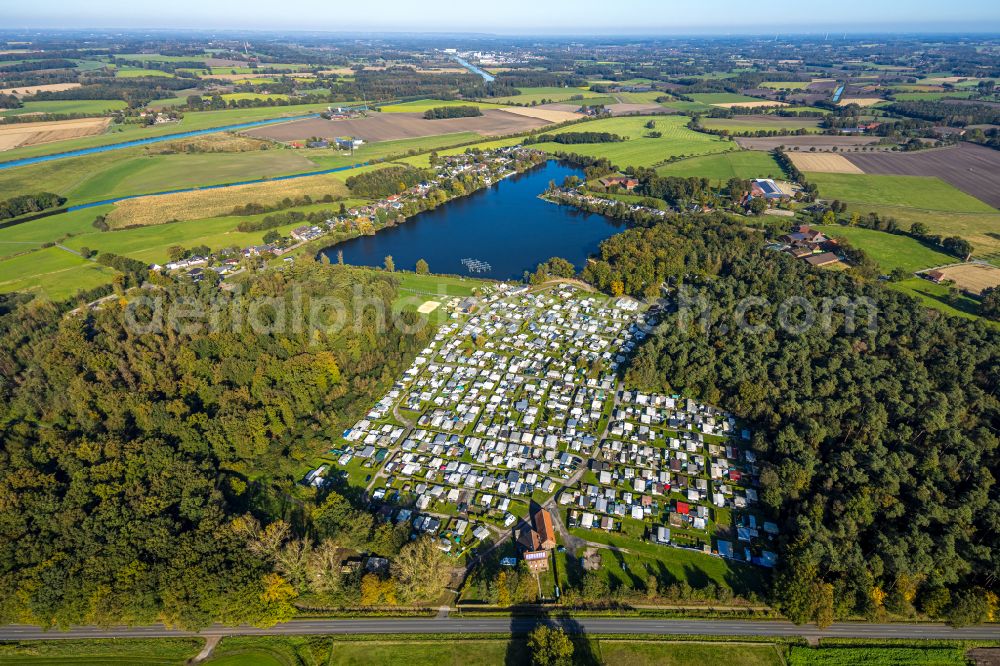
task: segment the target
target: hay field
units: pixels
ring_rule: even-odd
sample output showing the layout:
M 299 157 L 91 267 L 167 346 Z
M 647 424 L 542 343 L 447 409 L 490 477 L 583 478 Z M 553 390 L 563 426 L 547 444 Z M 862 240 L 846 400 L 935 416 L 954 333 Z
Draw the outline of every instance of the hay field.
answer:
M 8 150 L 19 147 L 30 146 L 99 134 L 104 132 L 111 120 L 107 118 L 84 118 L 75 120 L 29 123 L 16 123 L 0 125 L 0 151 Z
M 503 109 L 503 112 L 539 119 L 554 123 L 558 123 L 573 120 L 577 120 L 581 118 L 581 114 L 570 111 L 556 109 L 536 107 L 509 107 Z
M 107 216 L 108 223 L 112 229 L 163 224 L 176 220 L 190 220 L 222 216 L 229 213 L 235 206 L 255 202 L 265 204 L 273 204 L 285 198 L 308 195 L 317 200 L 327 194 L 345 196 L 350 193 L 342 178 L 329 174 L 294 179 L 155 196 L 139 197 L 118 202 Z
M 47 84 L 0 89 L 0 94 L 12 94 L 18 97 L 23 97 L 33 95 L 39 92 L 58 92 L 78 88 L 83 85 L 77 81 L 70 83 L 65 83 Z
M 850 98 L 843 98 L 838 103 L 839 106 L 846 106 L 851 104 L 855 104 L 862 107 L 874 106 L 875 105 L 886 101 L 885 99 L 876 97 L 852 97 Z
M 421 314 L 428 314 L 434 311 L 441 305 L 440 302 L 430 300 L 426 301 L 417 308 L 417 312 Z
M 984 289 L 1000 286 L 1000 268 L 987 264 L 967 263 L 939 269 L 944 275 L 943 279 L 953 281 L 957 287 L 977 295 L 981 294 Z
M 779 101 L 761 100 L 762 101 L 746 102 L 733 102 L 712 104 L 711 106 L 723 108 L 753 108 L 764 107 L 785 106 L 789 103 Z
M 836 153 L 807 153 L 793 151 L 786 153 L 793 163 L 800 171 L 807 172 L 863 174 L 863 170 L 843 156 Z

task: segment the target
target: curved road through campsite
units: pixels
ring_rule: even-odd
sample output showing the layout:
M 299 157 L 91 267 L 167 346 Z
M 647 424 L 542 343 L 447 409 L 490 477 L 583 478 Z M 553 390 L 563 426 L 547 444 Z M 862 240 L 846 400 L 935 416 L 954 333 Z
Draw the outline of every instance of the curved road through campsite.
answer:
M 310 619 L 295 620 L 268 628 L 214 626 L 198 632 L 170 629 L 160 625 L 103 628 L 95 627 L 75 627 L 65 631 L 51 630 L 22 625 L 0 626 L 0 640 L 192 637 L 197 636 L 244 635 L 403 634 L 524 634 L 541 623 L 560 625 L 569 632 L 595 634 L 623 634 L 779 637 L 796 636 L 814 640 L 820 638 L 990 640 L 1000 640 L 1000 625 L 985 625 L 956 629 L 937 623 L 901 624 L 837 623 L 823 630 L 810 625 L 799 626 L 783 621 L 708 620 L 617 618 L 536 619 L 523 617 L 509 618 L 437 618 Z

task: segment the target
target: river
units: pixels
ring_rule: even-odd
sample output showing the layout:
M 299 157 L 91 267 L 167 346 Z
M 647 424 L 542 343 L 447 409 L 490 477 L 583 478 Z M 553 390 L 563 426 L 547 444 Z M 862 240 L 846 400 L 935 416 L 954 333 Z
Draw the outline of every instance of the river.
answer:
M 381 229 L 374 235 L 357 237 L 322 250 L 335 263 L 338 251 L 342 251 L 344 262 L 352 265 L 383 266 L 386 255 L 392 255 L 396 268 L 413 270 L 417 261 L 422 258 L 427 261 L 432 272 L 502 279 L 520 279 L 526 270 L 533 271 L 538 264 L 554 256 L 565 258 L 581 270 L 590 255 L 596 253 L 600 242 L 623 229 L 624 225 L 598 214 L 587 213 L 568 206 L 552 204 L 538 198 L 551 179 L 559 183 L 568 175 L 583 175 L 578 170 L 551 160 L 528 171 L 503 180 L 483 190 L 448 202 L 433 210 L 422 212 L 394 227 Z M 491 269 L 471 274 L 462 259 L 472 259 L 488 263 Z

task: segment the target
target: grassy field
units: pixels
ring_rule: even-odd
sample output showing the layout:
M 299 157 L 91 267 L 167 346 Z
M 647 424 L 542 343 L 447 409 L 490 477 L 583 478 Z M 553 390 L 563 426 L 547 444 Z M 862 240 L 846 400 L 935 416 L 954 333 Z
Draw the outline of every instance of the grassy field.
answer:
M 890 287 L 914 297 L 921 301 L 924 306 L 937 310 L 951 316 L 957 316 L 974 319 L 978 317 L 978 301 L 965 295 L 952 296 L 948 286 L 933 283 L 922 278 L 914 277 L 900 282 L 892 283 Z
M 987 204 L 934 177 L 862 174 L 808 173 L 807 178 L 818 186 L 821 198 L 836 199 L 850 203 L 861 203 L 953 212 L 982 213 L 998 212 Z
M 544 101 L 561 102 L 569 100 L 574 96 L 581 95 L 585 98 L 602 96 L 583 88 L 570 87 L 566 88 L 556 87 L 520 87 L 521 94 L 513 96 L 497 98 L 490 101 L 502 104 L 518 104 L 525 105 L 533 103 L 540 103 Z
M 431 150 L 468 143 L 480 139 L 481 135 L 474 132 L 458 132 L 456 133 L 364 144 L 354 151 L 353 155 L 345 154 L 338 150 L 307 149 L 300 152 L 322 169 L 342 167 L 368 161 L 384 159 L 388 157 L 405 155 L 411 152 L 423 153 Z M 429 154 L 422 155 L 423 161 L 422 166 L 429 166 Z M 462 152 L 466 149 L 462 147 L 455 152 Z M 443 150 L 439 154 L 445 154 L 448 152 Z
M 131 665 L 159 665 L 182 664 L 198 653 L 205 642 L 201 639 L 147 639 L 22 641 L 0 643 L 0 665 L 12 664 L 55 665 L 72 664 L 76 666 L 98 666 L 114 664 Z
M 0 229 L 0 259 L 41 247 L 44 243 L 56 241 L 68 235 L 93 232 L 92 222 L 96 216 L 107 212 L 113 207 L 109 205 L 65 213 L 24 223 L 10 227 Z
M 20 292 L 36 294 L 52 300 L 61 300 L 69 297 L 80 291 L 109 283 L 115 274 L 113 270 L 57 247 L 49 247 L 0 261 L 0 292 Z
M 267 107 L 197 112 L 186 113 L 182 121 L 175 123 L 169 123 L 148 127 L 133 124 L 113 126 L 104 134 L 15 149 L 3 152 L 0 157 L 4 161 L 76 150 L 145 138 L 154 137 L 262 120 L 317 113 L 326 109 L 329 104 L 306 104 L 281 107 Z
M 687 96 L 697 102 L 708 105 L 747 102 L 755 102 L 768 101 L 758 98 L 739 94 L 729 93 L 692 93 Z
M 766 574 L 760 569 L 751 565 L 732 562 L 717 557 L 688 550 L 658 545 L 620 533 L 574 528 L 571 533 L 587 540 L 627 549 L 629 554 L 601 549 L 602 559 L 601 573 L 607 577 L 614 588 L 620 585 L 639 590 L 643 589 L 648 571 L 659 578 L 661 587 L 675 582 L 686 581 L 694 588 L 702 588 L 711 583 L 732 589 L 737 595 L 748 597 L 751 593 L 759 595 L 763 593 Z M 562 566 L 559 573 L 565 573 L 566 567 Z M 627 570 L 621 567 L 621 563 L 625 563 Z
M 32 101 L 24 102 L 22 108 L 2 110 L 0 117 L 10 117 L 28 114 L 74 114 L 101 115 L 111 111 L 124 109 L 126 105 L 123 100 L 51 100 L 47 101 Z M 8 152 L 0 153 L 0 158 L 6 160 Z
M 863 664 L 875 666 L 915 666 L 922 665 L 947 666 L 952 665 L 959 666 L 969 663 L 964 657 L 962 648 L 916 647 L 828 647 L 811 648 L 792 646 L 787 663 L 791 666 L 853 666 L 857 664 Z
M 926 246 L 910 236 L 889 233 L 857 227 L 834 225 L 816 227 L 832 238 L 845 238 L 854 246 L 864 250 L 886 273 L 898 267 L 910 272 L 958 261 L 954 257 Z
M 651 131 L 643 127 L 650 117 L 626 117 L 602 119 L 577 125 L 554 132 L 555 134 L 580 131 L 608 132 L 629 137 L 628 141 L 611 143 L 577 144 L 539 143 L 531 147 L 552 153 L 559 151 L 597 157 L 606 157 L 619 167 L 655 165 L 673 156 L 710 154 L 734 150 L 735 144 L 723 138 L 696 132 L 686 128 L 687 118 L 667 116 L 654 117 L 657 131 L 663 135 L 657 139 L 644 136 Z
M 253 100 L 276 99 L 288 100 L 291 96 L 287 94 L 272 94 L 250 93 L 228 93 L 221 95 L 221 98 L 227 101 Z
M 133 67 L 118 67 L 115 71 L 115 78 L 122 78 L 157 77 L 173 78 L 175 74 L 161 70 Z
M 380 111 L 384 113 L 404 112 L 417 113 L 422 113 L 430 109 L 443 107 L 462 106 L 474 106 L 480 108 L 503 108 L 504 105 L 486 102 L 455 100 L 447 100 L 421 99 L 412 101 L 393 104 L 389 104 L 379 107 Z
M 760 87 L 765 88 L 781 90 L 804 90 L 811 83 L 808 81 L 768 81 L 760 84 Z
M 627 666 L 681 666 L 691 664 L 729 664 L 735 666 L 783 666 L 784 661 L 778 647 L 772 644 L 675 642 L 662 640 L 636 641 L 601 639 L 599 642 L 600 654 L 605 664 Z
M 782 177 L 783 172 L 770 153 L 761 151 L 732 151 L 721 154 L 691 158 L 667 164 L 657 169 L 658 174 L 667 176 L 696 177 L 705 177 L 715 181 L 728 181 L 731 177 L 746 179 L 764 177 Z
M 915 222 L 924 223 L 932 233 L 945 236 L 956 235 L 968 240 L 974 245 L 976 257 L 984 258 L 1000 266 L 1000 212 L 981 201 L 936 178 L 909 176 L 858 174 L 829 174 L 809 173 L 809 181 L 816 183 L 823 199 L 840 199 L 848 204 L 848 212 L 875 213 L 882 217 L 894 217 L 901 228 L 907 229 Z
M 761 130 L 767 131 L 774 130 L 794 130 L 803 129 L 813 132 L 818 132 L 820 119 L 816 118 L 804 117 L 799 118 L 791 117 L 772 116 L 766 119 L 737 116 L 733 118 L 702 118 L 702 124 L 706 129 L 719 130 L 727 130 L 733 133 L 750 132 Z

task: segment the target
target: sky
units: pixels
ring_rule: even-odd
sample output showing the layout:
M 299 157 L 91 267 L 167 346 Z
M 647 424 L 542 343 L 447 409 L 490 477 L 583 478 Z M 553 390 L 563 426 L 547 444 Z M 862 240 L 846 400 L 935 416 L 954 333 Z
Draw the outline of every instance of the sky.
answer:
M 405 32 L 462 32 L 542 35 L 546 34 L 619 35 L 841 32 L 1000 32 L 1000 2 L 993 0 L 843 0 L 822 3 L 806 0 L 770 0 L 763 2 L 724 0 L 502 0 L 377 0 L 366 2 L 339 0 L 157 0 L 150 2 L 111 0 L 0 0 L 0 25 L 4 28 L 161 28 Z

